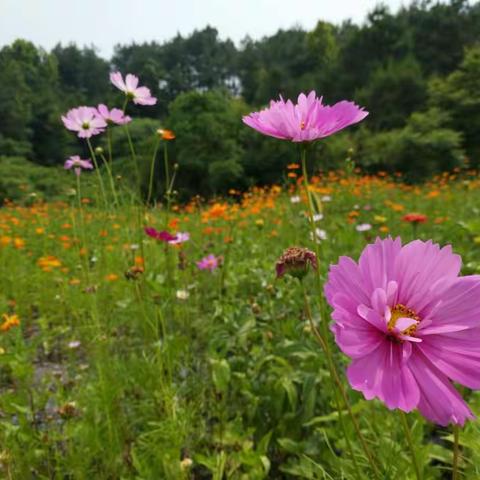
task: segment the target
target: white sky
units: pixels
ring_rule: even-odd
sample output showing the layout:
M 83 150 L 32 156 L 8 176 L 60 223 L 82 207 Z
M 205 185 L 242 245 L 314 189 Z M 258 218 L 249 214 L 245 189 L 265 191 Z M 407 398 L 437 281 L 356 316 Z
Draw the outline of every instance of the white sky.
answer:
M 79 45 L 96 45 L 100 55 L 110 58 L 114 44 L 149 41 L 154 40 L 160 42 L 170 39 L 178 33 L 185 35 L 209 25 L 217 28 L 222 38 L 230 38 L 237 43 L 248 34 L 255 39 L 274 33 L 280 28 L 287 28 L 298 25 L 311 30 L 319 19 L 338 23 L 349 18 L 359 24 L 379 1 L 375 0 L 90 0 L 0 0 L 0 47 L 10 43 L 17 38 L 27 39 L 42 47 L 49 49 L 59 42 L 66 44 L 73 41 Z M 383 0 L 394 12 L 403 4 L 409 4 L 408 0 Z

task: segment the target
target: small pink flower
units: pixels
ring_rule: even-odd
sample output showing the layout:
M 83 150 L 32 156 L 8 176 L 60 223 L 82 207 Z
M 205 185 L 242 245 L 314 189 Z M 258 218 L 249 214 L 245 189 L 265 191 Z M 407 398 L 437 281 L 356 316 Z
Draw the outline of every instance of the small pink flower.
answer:
M 271 101 L 269 107 L 259 112 L 255 112 L 243 117 L 243 122 L 247 125 L 265 135 L 296 142 L 309 142 L 324 138 L 364 119 L 369 114 L 352 102 L 346 101 L 340 101 L 332 106 L 322 105 L 322 98 L 317 98 L 315 91 L 311 91 L 307 96 L 302 93 L 298 96 L 297 105 L 290 100 L 284 101 L 282 97 L 277 101 Z
M 121 109 L 116 108 L 112 108 L 110 111 L 107 106 L 103 104 L 99 104 L 97 108 L 97 115 L 101 118 L 108 124 L 123 125 L 131 121 L 131 117 L 124 114 Z
M 190 240 L 190 234 L 186 232 L 180 232 L 176 234 L 174 239 L 167 242 L 170 244 L 180 244 Z
M 362 392 L 366 399 L 379 398 L 390 409 L 400 409 L 407 412 L 417 408 L 424 417 L 441 425 L 452 423 L 463 425 L 466 420 L 475 417 L 451 383 L 456 382 L 473 389 L 480 389 L 480 275 L 460 276 L 461 257 L 452 253 L 450 245 L 442 248 L 431 242 L 416 240 L 403 246 L 400 239 L 387 238 L 366 246 L 357 263 L 349 257 L 341 257 L 338 264 L 331 267 L 325 291 L 328 302 L 332 307 L 333 329 L 336 342 L 344 353 L 352 359 L 347 371 L 347 377 L 353 388 Z
M 210 254 L 199 261 L 195 263 L 197 263 L 197 267 L 201 270 L 208 270 L 212 272 L 213 271 L 217 268 L 219 263 L 218 258 L 214 256 L 216 255 Z
M 66 115 L 61 117 L 65 127 L 69 130 L 78 132 L 78 137 L 83 138 L 89 138 L 92 136 L 103 132 L 107 125 L 104 119 L 98 116 L 98 112 L 94 107 L 81 106 L 76 108 L 69 110 Z
M 84 159 L 86 160 L 81 159 L 78 155 L 74 156 L 71 156 L 70 158 L 65 161 L 64 168 L 67 169 L 74 169 L 76 175 L 78 176 L 81 174 L 81 170 L 84 169 L 92 170 L 93 166 L 90 159 Z
M 189 233 L 182 233 L 180 232 L 174 235 L 166 231 L 158 231 L 152 227 L 145 227 L 144 231 L 150 237 L 163 242 L 174 245 L 175 244 L 179 244 L 188 241 L 190 237 Z
M 156 105 L 157 99 L 151 95 L 150 89 L 144 86 L 138 87 L 139 78 L 131 73 L 127 74 L 124 81 L 121 72 L 112 72 L 110 75 L 110 80 L 115 87 L 124 92 L 126 96 L 136 104 L 143 105 Z

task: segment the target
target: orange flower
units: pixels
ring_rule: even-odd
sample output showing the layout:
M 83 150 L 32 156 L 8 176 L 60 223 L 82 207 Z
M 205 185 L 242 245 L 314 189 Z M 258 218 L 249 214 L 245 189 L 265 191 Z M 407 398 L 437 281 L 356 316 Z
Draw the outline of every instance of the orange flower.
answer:
M 0 326 L 0 329 L 2 332 L 6 332 L 15 326 L 19 326 L 20 324 L 20 320 L 18 316 L 14 314 L 14 315 L 3 314 L 2 316 L 3 322 Z
M 52 271 L 52 269 L 61 267 L 62 265 L 59 259 L 54 256 L 49 255 L 51 256 L 44 256 L 39 258 L 37 262 L 37 264 L 43 271 L 48 272 Z
M 173 131 L 166 129 L 159 129 L 158 128 L 157 133 L 160 137 L 162 139 L 167 141 L 175 139 L 176 137 Z
M 17 236 L 14 240 L 14 247 L 17 249 L 23 249 L 25 245 L 25 241 L 22 239 L 18 237 Z
M 180 221 L 180 219 L 178 218 L 174 218 L 169 221 L 168 226 L 171 230 L 176 230 Z
M 293 172 L 289 172 L 287 176 L 290 178 L 295 178 L 297 177 L 297 173 Z
M 11 237 L 7 236 L 4 236 L 0 237 L 0 245 L 5 247 L 9 245 L 11 242 Z
M 112 273 L 105 276 L 105 280 L 111 282 L 118 280 L 119 276 L 116 274 Z
M 300 165 L 296 163 L 292 163 L 288 165 L 287 164 L 287 169 L 289 170 L 293 170 L 301 168 L 300 167 Z

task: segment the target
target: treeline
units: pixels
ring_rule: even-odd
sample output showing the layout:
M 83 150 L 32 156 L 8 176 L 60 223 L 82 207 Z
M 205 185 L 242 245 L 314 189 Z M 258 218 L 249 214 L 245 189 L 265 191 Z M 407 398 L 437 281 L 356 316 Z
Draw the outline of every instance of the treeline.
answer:
M 414 181 L 436 172 L 467 164 L 475 166 L 480 162 L 480 1 L 452 0 L 447 3 L 420 1 L 393 13 L 381 5 L 374 9 L 361 26 L 347 21 L 338 26 L 320 20 L 312 31 L 298 29 L 282 30 L 260 40 L 245 39 L 238 48 L 229 40 L 220 39 L 216 30 L 209 27 L 185 37 L 179 35 L 165 43 L 118 45 L 110 62 L 99 57 L 94 48 L 59 44 L 49 53 L 21 39 L 0 50 L 0 161 L 12 163 L 12 158 L 22 158 L 43 166 L 60 165 L 67 156 L 77 153 L 86 155 L 81 143 L 62 128 L 60 114 L 76 105 L 119 104 L 118 92 L 109 84 L 108 73 L 113 69 L 137 74 L 159 100 L 156 106 L 133 108 L 129 113 L 141 120 L 132 125 L 145 165 L 149 162 L 152 136 L 159 126 L 172 128 L 178 134 L 171 153 L 180 165 L 182 188 L 190 193 L 212 194 L 221 192 L 233 186 L 242 188 L 253 184 L 280 181 L 284 165 L 295 159 L 292 147 L 281 142 L 264 138 L 240 124 L 240 116 L 253 109 L 257 109 L 279 95 L 294 98 L 299 92 L 314 89 L 329 103 L 344 99 L 354 100 L 371 112 L 365 123 L 318 144 L 313 157 L 317 165 L 336 166 L 353 150 L 353 160 L 367 170 L 401 171 Z M 119 129 L 114 138 L 118 167 L 128 175 L 129 170 L 124 136 Z

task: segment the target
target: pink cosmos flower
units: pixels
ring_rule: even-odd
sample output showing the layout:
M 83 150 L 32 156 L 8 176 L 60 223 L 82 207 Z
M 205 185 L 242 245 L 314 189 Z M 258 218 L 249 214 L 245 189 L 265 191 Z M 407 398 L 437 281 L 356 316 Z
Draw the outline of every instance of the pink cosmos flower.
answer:
M 110 111 L 107 106 L 103 104 L 99 104 L 97 108 L 97 115 L 101 118 L 108 124 L 123 125 L 131 121 L 131 117 L 124 114 L 123 111 L 117 108 L 112 108 Z
M 171 240 L 167 243 L 174 244 L 180 244 L 190 240 L 190 234 L 186 232 L 178 232 L 173 240 Z
M 269 107 L 259 112 L 255 112 L 243 117 L 243 122 L 252 128 L 265 135 L 296 142 L 309 142 L 326 137 L 362 120 L 367 116 L 367 112 L 352 102 L 346 101 L 340 101 L 332 106 L 322 105 L 322 98 L 317 98 L 315 91 L 311 91 L 307 96 L 302 93 L 298 96 L 297 105 L 290 100 L 284 101 L 282 97 L 277 101 L 271 101 Z
M 90 159 L 84 159 L 86 160 L 81 159 L 78 155 L 74 156 L 71 156 L 70 158 L 65 161 L 64 168 L 67 169 L 74 169 L 76 175 L 78 176 L 81 174 L 81 170 L 83 169 L 87 169 L 89 170 L 93 169 L 93 166 Z
M 69 130 L 78 132 L 78 137 L 83 138 L 89 138 L 94 135 L 102 133 L 107 125 L 104 119 L 98 116 L 98 112 L 94 107 L 81 106 L 76 108 L 69 110 L 66 115 L 61 117 L 65 127 Z
M 126 96 L 136 104 L 143 105 L 156 105 L 157 99 L 151 95 L 150 89 L 144 86 L 138 87 L 139 78 L 131 73 L 127 74 L 124 81 L 121 72 L 112 72 L 110 75 L 110 80 L 114 86 L 125 93 Z
M 158 231 L 152 227 L 145 227 L 144 231 L 150 237 L 155 239 L 161 241 L 171 244 L 179 244 L 188 241 L 190 237 L 189 233 L 184 233 L 180 232 L 174 235 L 173 235 L 167 231 Z
M 197 267 L 201 270 L 208 270 L 212 272 L 213 271 L 218 267 L 218 258 L 214 256 L 216 255 L 210 254 L 199 261 L 195 263 L 197 263 Z
M 348 257 L 341 257 L 338 264 L 331 267 L 325 290 L 326 297 L 333 310 L 333 330 L 337 344 L 352 361 L 347 371 L 348 379 L 353 388 L 362 392 L 366 399 L 379 398 L 390 409 L 398 408 L 406 412 L 417 408 L 428 419 L 441 425 L 452 423 L 463 425 L 465 420 L 475 417 L 452 385 L 452 380 L 473 389 L 480 389 L 480 276 L 476 275 L 460 277 L 461 257 L 452 253 L 451 246 L 440 248 L 437 244 L 416 240 L 403 246 L 400 239 L 389 238 L 367 245 L 357 263 Z

